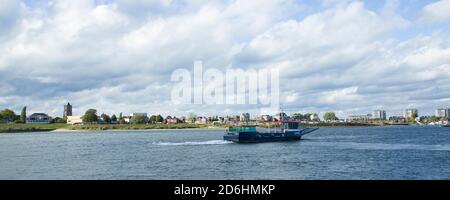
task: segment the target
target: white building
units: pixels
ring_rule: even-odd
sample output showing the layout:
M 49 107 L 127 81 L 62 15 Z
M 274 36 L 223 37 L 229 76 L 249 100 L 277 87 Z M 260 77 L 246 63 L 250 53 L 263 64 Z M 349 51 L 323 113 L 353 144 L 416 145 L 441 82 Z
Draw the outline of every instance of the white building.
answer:
M 67 116 L 67 124 L 75 125 L 76 124 L 83 124 L 82 117 L 83 116 Z
M 195 123 L 196 124 L 207 124 L 208 121 L 206 117 L 197 117 Z
M 241 122 L 246 122 L 250 121 L 250 114 L 248 113 L 244 113 L 242 114 L 241 114 L 240 118 L 239 118 Z
M 385 120 L 387 119 L 386 115 L 386 111 L 384 110 L 375 110 L 373 113 L 372 117 L 374 118 L 372 119 Z
M 370 118 L 370 116 L 366 115 L 351 115 L 347 117 L 346 121 L 349 122 L 367 122 Z
M 261 115 L 257 117 L 258 120 L 264 122 L 269 122 L 273 120 L 273 117 L 269 115 Z
M 125 123 L 130 124 L 131 122 L 132 116 L 123 116 L 123 121 L 124 119 Z
M 450 109 L 448 108 L 445 109 L 441 108 L 439 109 L 437 109 L 435 113 L 435 116 L 438 117 L 449 117 L 450 113 Z
M 147 117 L 148 116 L 147 113 L 134 113 L 130 114 L 130 117 L 137 116 L 142 116 Z
M 288 115 L 286 113 L 282 112 L 278 113 L 274 116 L 275 121 L 276 120 L 277 121 L 286 121 L 288 117 Z
M 418 114 L 418 110 L 416 109 L 406 109 L 404 112 L 404 113 L 403 117 L 408 118 L 412 118 L 413 116 L 417 117 L 419 116 Z

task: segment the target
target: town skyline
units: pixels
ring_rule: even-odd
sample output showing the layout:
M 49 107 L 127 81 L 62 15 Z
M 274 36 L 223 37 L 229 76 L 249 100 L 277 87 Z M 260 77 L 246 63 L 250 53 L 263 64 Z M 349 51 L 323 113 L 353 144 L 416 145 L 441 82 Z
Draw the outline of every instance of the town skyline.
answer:
M 159 112 L 151 113 L 144 111 L 127 111 L 116 113 L 104 112 L 95 108 L 89 108 L 90 109 L 94 109 L 97 111 L 97 115 L 106 114 L 109 116 L 122 114 L 124 116 L 133 116 L 133 114 L 145 114 L 145 116 L 157 116 L 155 115 L 178 117 L 186 117 L 190 115 L 194 115 L 200 117 L 218 117 L 237 116 L 248 113 L 252 120 L 257 118 L 257 117 L 266 115 L 271 116 L 275 116 L 280 113 L 285 113 L 289 116 L 296 114 L 316 114 L 322 121 L 324 115 L 328 112 L 335 113 L 337 117 L 341 120 L 348 120 L 354 118 L 380 119 L 386 120 L 390 117 L 403 117 L 408 118 L 414 113 L 419 117 L 428 117 L 432 116 L 443 117 L 449 117 L 450 113 L 450 106 L 448 107 L 440 107 L 435 109 L 433 113 L 429 115 L 425 114 L 422 114 L 420 110 L 416 108 L 406 108 L 399 114 L 389 114 L 389 110 L 380 109 L 364 112 L 366 113 L 356 113 L 350 114 L 346 116 L 340 116 L 334 111 L 320 111 L 298 112 L 291 112 L 284 110 L 280 110 L 279 112 L 268 114 L 256 114 L 243 111 L 239 113 L 235 113 L 226 115 L 214 114 L 210 115 L 192 112 L 187 113 L 178 115 L 165 112 Z M 49 114 L 53 118 L 57 117 L 62 118 L 69 116 L 83 116 L 87 110 L 74 112 L 74 108 L 72 103 L 68 102 L 62 106 L 62 114 L 58 115 Z M 34 112 L 36 110 L 31 109 L 27 106 L 22 106 L 21 111 L 25 107 L 29 116 L 31 113 L 38 114 L 47 114 L 47 112 L 43 111 Z M 0 110 L 9 109 L 11 108 L 0 108 Z M 15 109 L 10 109 L 15 112 L 18 113 Z

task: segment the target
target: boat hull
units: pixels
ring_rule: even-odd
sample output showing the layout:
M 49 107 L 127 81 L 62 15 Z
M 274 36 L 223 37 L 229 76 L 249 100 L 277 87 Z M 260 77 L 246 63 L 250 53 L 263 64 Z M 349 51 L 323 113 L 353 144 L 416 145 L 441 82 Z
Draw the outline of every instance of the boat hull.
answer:
M 241 132 L 234 134 L 227 134 L 223 136 L 223 139 L 227 141 L 231 141 L 237 143 L 256 143 L 275 142 L 296 141 L 301 140 L 303 135 L 314 131 L 318 129 L 316 128 L 314 129 L 310 128 L 309 129 L 305 129 L 301 131 L 294 132 L 278 133 L 271 133 L 249 132 Z
M 273 142 L 292 141 L 301 140 L 301 137 L 303 136 L 294 136 L 274 137 L 259 137 L 245 136 L 245 133 L 239 133 L 241 134 L 233 135 L 226 135 L 224 136 L 224 140 L 231 141 L 237 143 L 256 143 Z

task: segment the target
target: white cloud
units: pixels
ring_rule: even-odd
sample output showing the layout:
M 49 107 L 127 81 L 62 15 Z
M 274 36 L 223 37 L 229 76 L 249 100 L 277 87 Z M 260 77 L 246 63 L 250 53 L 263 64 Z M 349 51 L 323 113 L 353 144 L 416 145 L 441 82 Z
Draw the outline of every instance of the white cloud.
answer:
M 424 7 L 419 16 L 419 20 L 427 22 L 445 22 L 443 21 L 449 22 L 450 20 L 450 0 L 440 0 L 438 1 L 430 4 Z
M 431 109 L 424 101 L 440 107 L 449 102 L 444 95 L 431 95 L 433 90 L 443 94 L 449 86 L 450 40 L 446 34 L 435 33 L 431 37 L 421 33 L 406 40 L 395 38 L 398 32 L 415 28 L 414 24 L 396 13 L 397 3 L 387 4 L 381 12 L 370 11 L 362 1 L 323 1 L 317 12 L 300 18 L 302 4 L 291 0 L 275 0 L 253 1 L 240 0 L 222 1 L 173 1 L 169 0 L 153 1 L 95 1 L 91 0 L 71 1 L 56 0 L 42 7 L 28 7 L 22 2 L 1 0 L 16 9 L 0 9 L 0 23 L 7 22 L 14 30 L 4 35 L 0 30 L 0 107 L 12 107 L 19 110 L 22 105 L 28 105 L 31 111 L 50 112 L 54 115 L 61 115 L 63 104 L 70 100 L 79 112 L 91 107 L 98 108 L 100 112 L 131 112 L 136 111 L 185 113 L 193 111 L 213 114 L 219 110 L 229 113 L 238 112 L 245 108 L 221 106 L 179 107 L 170 104 L 170 73 L 177 68 L 191 68 L 194 60 L 203 60 L 206 67 L 222 69 L 228 67 L 257 68 L 280 67 L 282 76 L 282 90 L 286 106 L 312 111 L 335 110 L 344 115 L 351 112 L 368 112 L 377 107 L 401 109 L 405 102 Z

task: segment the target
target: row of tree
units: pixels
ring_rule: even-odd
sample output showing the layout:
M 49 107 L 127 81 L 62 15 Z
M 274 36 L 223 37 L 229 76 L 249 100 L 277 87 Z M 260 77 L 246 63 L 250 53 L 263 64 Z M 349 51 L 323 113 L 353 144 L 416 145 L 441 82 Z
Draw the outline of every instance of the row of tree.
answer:
M 88 109 L 82 117 L 83 124 L 84 123 L 89 123 L 93 124 L 101 122 L 101 123 L 108 124 L 125 124 L 127 123 L 124 118 L 122 114 L 123 113 L 120 113 L 118 118 L 115 114 L 111 116 L 110 116 L 104 113 L 99 116 L 98 117 L 97 110 L 95 109 Z M 131 119 L 131 123 L 134 124 L 158 123 L 164 122 L 164 118 L 160 115 L 152 115 L 150 118 L 144 115 L 134 115 Z
M 27 115 L 27 108 L 25 105 L 22 110 L 19 116 L 13 110 L 9 109 L 4 109 L 0 111 L 0 123 L 8 123 L 12 122 L 17 123 L 26 123 Z M 66 123 L 66 120 L 62 118 L 58 117 L 57 117 L 50 120 L 50 123 Z
M 336 116 L 334 112 L 326 112 L 323 117 L 325 121 L 334 121 L 339 120 L 337 116 Z
M 10 109 L 5 109 L 0 111 L 0 122 L 9 122 L 22 123 L 26 123 L 26 107 L 27 109 L 26 105 L 22 110 L 20 115 L 16 115 L 15 112 Z
M 296 120 L 312 121 L 311 120 L 311 116 L 316 115 L 313 113 L 309 113 L 303 114 L 299 113 L 295 113 L 291 116 Z M 326 112 L 323 117 L 324 120 L 327 121 L 334 121 L 339 120 L 335 113 L 333 112 Z
M 317 115 L 314 113 L 308 113 L 304 114 L 298 113 L 294 113 L 292 116 L 292 117 L 294 120 L 303 121 L 315 121 L 313 120 L 312 120 L 311 116 Z
M 122 124 L 127 124 L 123 117 L 121 112 L 118 117 L 115 115 L 110 116 L 104 113 L 99 116 L 97 114 L 97 109 L 88 109 L 82 117 L 83 123 L 98 123 L 100 118 L 102 123 L 109 124 L 113 123 Z M 20 115 L 16 115 L 13 111 L 9 109 L 5 109 L 0 111 L 0 122 L 5 122 L 26 123 L 26 111 L 27 107 L 25 106 L 22 110 Z M 164 118 L 160 115 L 152 115 L 150 118 L 144 115 L 136 115 L 131 118 L 131 123 L 134 124 L 159 123 L 164 122 Z M 325 121 L 331 121 L 338 120 L 334 112 L 326 112 L 323 117 Z M 292 116 L 299 120 L 306 119 L 308 120 L 312 114 L 306 114 L 302 115 L 302 114 L 297 113 Z M 50 123 L 66 123 L 66 119 L 61 118 L 57 117 L 52 119 Z M 218 117 L 214 118 L 210 118 L 209 121 L 217 121 Z

